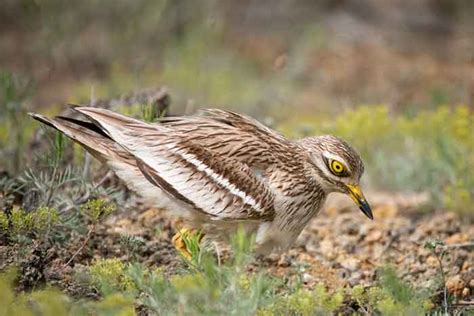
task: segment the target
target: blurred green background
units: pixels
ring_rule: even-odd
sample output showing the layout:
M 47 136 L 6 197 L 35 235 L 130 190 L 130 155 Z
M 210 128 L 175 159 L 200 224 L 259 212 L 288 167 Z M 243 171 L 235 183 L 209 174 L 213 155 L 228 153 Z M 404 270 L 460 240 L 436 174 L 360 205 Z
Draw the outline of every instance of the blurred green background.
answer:
M 13 175 L 20 173 L 29 162 L 36 125 L 25 114 L 32 110 L 48 114 L 60 113 L 68 102 L 86 103 L 103 98 L 112 98 L 135 91 L 166 86 L 172 98 L 171 114 L 191 113 L 202 107 L 228 108 L 254 116 L 292 138 L 311 134 L 331 133 L 345 138 L 360 150 L 367 165 L 366 185 L 373 189 L 429 193 L 432 206 L 472 215 L 474 202 L 474 113 L 474 2 L 467 0 L 376 1 L 370 0 L 272 1 L 268 0 L 218 1 L 85 0 L 81 1 L 39 0 L 3 0 L 0 6 L 0 170 Z

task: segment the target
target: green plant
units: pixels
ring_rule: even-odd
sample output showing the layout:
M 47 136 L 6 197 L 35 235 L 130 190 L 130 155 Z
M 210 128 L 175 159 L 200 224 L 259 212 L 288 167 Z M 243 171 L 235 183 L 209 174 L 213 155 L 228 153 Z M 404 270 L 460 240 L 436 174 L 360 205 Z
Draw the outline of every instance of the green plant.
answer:
M 99 291 L 105 295 L 120 291 L 133 291 L 133 285 L 130 278 L 125 273 L 127 266 L 118 259 L 113 258 L 111 259 L 101 259 L 95 260 L 92 264 L 89 269 L 91 276 L 92 281 L 95 286 L 99 289 Z
M 141 237 L 140 236 L 126 235 L 121 235 L 120 238 L 120 243 L 132 256 L 135 260 L 138 256 L 138 250 L 146 244 L 145 240 Z
M 13 268 L 0 274 L 0 315 L 53 315 L 57 316 L 78 315 L 135 315 L 134 309 L 133 300 L 120 294 L 114 294 L 106 297 L 102 300 L 98 302 L 90 301 L 77 301 L 56 289 L 48 288 L 27 293 L 16 293 L 14 290 L 14 284 L 17 274 Z
M 5 234 L 9 226 L 9 221 L 7 216 L 4 212 L 0 212 L 0 231 Z
M 420 315 L 430 311 L 433 305 L 428 299 L 429 295 L 423 291 L 415 290 L 412 286 L 400 279 L 392 268 L 384 268 L 380 270 L 378 285 L 366 289 L 360 285 L 356 286 L 349 290 L 349 297 L 355 301 L 363 312 L 369 314 L 380 313 L 383 315 Z
M 446 275 L 443 266 L 443 258 L 446 253 L 446 250 L 444 242 L 439 240 L 429 240 L 424 243 L 424 248 L 429 250 L 434 255 L 438 262 L 439 271 L 441 279 L 443 291 L 443 306 L 444 312 L 447 316 L 449 308 L 448 293 L 446 285 Z
M 344 294 L 342 289 L 334 293 L 327 291 L 325 286 L 320 284 L 313 290 L 307 290 L 286 285 L 283 280 L 269 275 L 263 272 L 248 272 L 247 266 L 254 260 L 250 252 L 254 244 L 254 239 L 247 236 L 242 230 L 238 230 L 231 240 L 233 256 L 223 262 L 219 262 L 212 254 L 209 247 L 201 247 L 195 252 L 191 251 L 192 259 L 185 261 L 186 266 L 177 273 L 168 276 L 160 269 L 150 269 L 139 263 L 125 263 L 115 259 L 100 259 L 94 262 L 90 268 L 91 280 L 104 296 L 108 296 L 115 291 L 126 297 L 134 297 L 136 304 L 143 307 L 151 313 L 164 314 L 207 315 L 211 314 L 242 315 L 279 315 L 286 314 L 303 315 L 326 314 L 334 312 L 341 307 L 344 298 Z
M 32 93 L 32 86 L 31 81 L 11 72 L 5 71 L 0 71 L 0 158 L 1 156 L 0 165 L 13 174 L 19 173 L 25 161 L 24 156 L 27 142 L 31 137 L 34 130 L 32 124 L 27 124 L 26 106 L 26 102 Z
M 98 223 L 101 219 L 106 217 L 115 211 L 116 209 L 115 205 L 111 204 L 103 199 L 93 199 L 86 202 L 85 204 L 81 205 L 80 209 L 83 215 L 87 217 L 94 223 Z
M 14 208 L 11 212 L 11 226 L 12 234 L 21 234 L 34 233 L 41 234 L 43 233 L 57 223 L 59 219 L 59 212 L 55 209 L 45 207 L 41 207 L 36 210 L 32 212 L 28 212 L 23 209 L 19 208 Z M 8 217 L 6 220 L 7 224 L 5 225 L 8 229 Z
M 314 290 L 298 289 L 294 292 L 288 295 L 284 295 L 280 298 L 274 300 L 274 302 L 270 306 L 259 310 L 258 315 L 282 315 L 286 314 L 299 315 L 325 315 L 333 313 L 342 305 L 344 298 L 343 290 L 342 289 L 334 293 L 329 293 L 323 284 L 318 284 Z
M 100 199 L 93 199 L 95 200 L 90 200 L 86 203 L 80 207 L 82 213 L 85 217 L 89 218 L 92 223 L 89 227 L 86 237 L 79 248 L 71 257 L 64 266 L 69 265 L 75 258 L 84 248 L 90 239 L 95 230 L 97 225 L 99 221 L 111 214 L 116 209 L 115 205 L 111 204 L 104 200 Z

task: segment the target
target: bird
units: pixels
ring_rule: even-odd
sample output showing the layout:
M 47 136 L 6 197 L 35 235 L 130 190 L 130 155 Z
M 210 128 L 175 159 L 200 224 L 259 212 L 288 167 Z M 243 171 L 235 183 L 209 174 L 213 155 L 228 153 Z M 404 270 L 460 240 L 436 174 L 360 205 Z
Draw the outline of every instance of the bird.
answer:
M 184 233 L 199 231 L 211 239 L 227 239 L 241 226 L 246 234 L 255 236 L 255 253 L 263 255 L 288 251 L 304 228 L 321 210 L 328 195 L 334 192 L 344 193 L 353 199 L 363 213 L 372 220 L 374 214 L 360 187 L 360 179 L 364 172 L 364 165 L 359 153 L 343 139 L 331 135 L 313 136 L 292 140 L 247 115 L 223 109 L 204 109 L 193 115 L 165 117 L 155 122 L 146 122 L 105 109 L 87 106 L 74 106 L 74 110 L 82 115 L 83 119 L 64 116 L 48 117 L 35 113 L 28 113 L 35 119 L 61 132 L 84 147 L 90 154 L 107 165 L 129 187 L 155 206 L 181 216 L 189 227 L 178 232 L 173 239 L 177 249 L 185 253 Z

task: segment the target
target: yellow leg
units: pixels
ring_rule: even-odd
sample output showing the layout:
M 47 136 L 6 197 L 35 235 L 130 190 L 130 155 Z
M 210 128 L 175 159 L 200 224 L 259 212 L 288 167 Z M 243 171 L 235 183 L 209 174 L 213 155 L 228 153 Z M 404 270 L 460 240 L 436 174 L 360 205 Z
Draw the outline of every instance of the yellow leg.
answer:
M 197 242 L 199 243 L 202 239 L 205 236 L 198 230 L 187 228 L 182 228 L 173 236 L 172 241 L 175 247 L 181 255 L 183 255 L 187 260 L 191 259 L 191 253 L 187 246 L 187 241 L 194 239 L 192 238 L 197 238 Z

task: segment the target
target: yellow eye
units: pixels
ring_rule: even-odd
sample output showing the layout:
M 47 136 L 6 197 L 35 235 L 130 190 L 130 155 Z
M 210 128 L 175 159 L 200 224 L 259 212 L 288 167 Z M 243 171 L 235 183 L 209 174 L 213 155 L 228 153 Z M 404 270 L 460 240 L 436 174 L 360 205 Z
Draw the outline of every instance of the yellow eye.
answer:
M 334 160 L 333 159 L 330 163 L 330 168 L 332 173 L 336 175 L 342 175 L 344 172 L 345 174 L 345 168 L 343 164 L 338 161 Z

